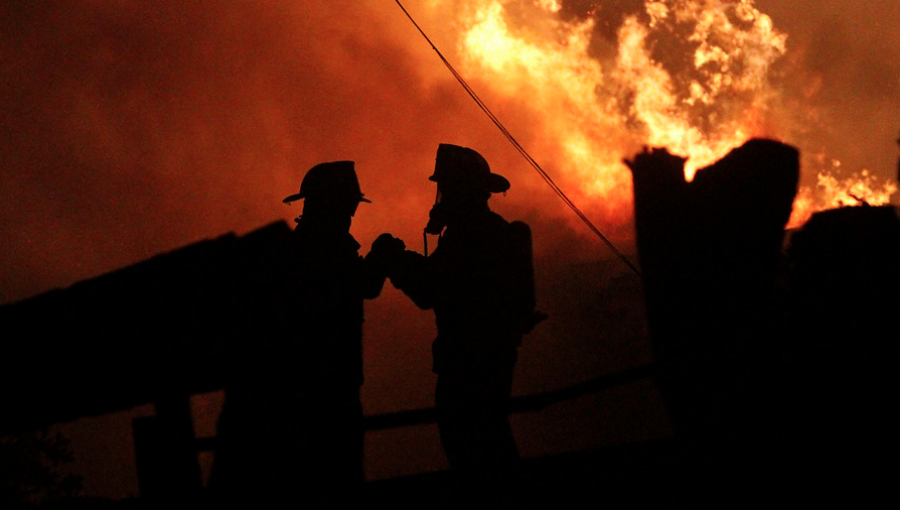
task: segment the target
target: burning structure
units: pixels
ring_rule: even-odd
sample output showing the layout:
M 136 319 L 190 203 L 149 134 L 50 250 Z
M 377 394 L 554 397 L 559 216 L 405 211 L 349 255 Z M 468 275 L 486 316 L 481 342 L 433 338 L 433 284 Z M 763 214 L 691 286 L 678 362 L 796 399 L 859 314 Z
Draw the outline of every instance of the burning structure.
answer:
M 700 170 L 691 184 L 682 180 L 684 160 L 661 149 L 641 153 L 629 161 L 635 185 L 635 219 L 656 367 L 656 376 L 678 436 L 688 449 L 687 461 L 696 467 L 702 481 L 687 482 L 691 494 L 708 490 L 726 497 L 747 490 L 765 494 L 801 494 L 818 490 L 824 482 L 839 494 L 886 494 L 893 471 L 885 468 L 884 458 L 898 454 L 897 422 L 886 403 L 898 389 L 892 367 L 900 360 L 894 311 L 900 306 L 900 220 L 894 207 L 849 207 L 817 213 L 790 241 L 789 257 L 783 257 L 784 232 L 797 188 L 799 154 L 794 148 L 774 141 L 751 140 L 708 168 Z
M 284 212 L 271 190 L 293 183 L 297 167 L 345 156 L 360 160 L 362 181 L 378 175 L 371 197 L 386 207 L 357 225 L 364 245 L 387 227 L 404 238 L 417 238 L 421 225 L 398 217 L 410 209 L 427 210 L 424 189 L 413 190 L 439 139 L 479 146 L 528 193 L 509 196 L 506 206 L 534 218 L 537 257 L 557 254 L 568 213 L 543 196 L 543 184 L 522 173 L 478 113 L 469 114 L 448 75 L 390 2 L 274 2 L 264 7 L 250 3 L 158 1 L 150 5 L 73 1 L 11 2 L 0 8 L 0 50 L 7 79 L 0 81 L 0 158 L 3 168 L 0 263 L 6 268 L 0 290 L 6 303 L 76 282 L 222 232 L 246 232 Z M 897 17 L 897 4 L 878 2 L 856 5 L 838 0 L 750 1 L 432 0 L 410 4 L 416 17 L 523 142 L 586 210 L 619 239 L 631 240 L 632 182 L 621 160 L 644 145 L 663 146 L 688 159 L 687 174 L 712 163 L 753 136 L 775 137 L 801 148 L 803 174 L 790 225 L 799 226 L 815 209 L 862 203 L 885 205 L 896 185 L 881 180 L 881 138 L 894 136 L 897 78 L 897 33 L 888 21 Z M 869 174 L 855 170 L 875 160 Z

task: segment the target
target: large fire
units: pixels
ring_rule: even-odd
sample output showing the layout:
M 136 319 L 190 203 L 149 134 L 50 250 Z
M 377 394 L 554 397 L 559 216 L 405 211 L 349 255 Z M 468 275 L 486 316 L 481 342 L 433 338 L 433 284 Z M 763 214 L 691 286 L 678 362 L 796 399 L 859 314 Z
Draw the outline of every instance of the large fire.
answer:
M 772 70 L 788 50 L 787 35 L 776 29 L 771 18 L 755 7 L 753 0 L 647 0 L 641 11 L 625 15 L 606 40 L 598 35 L 597 21 L 602 15 L 602 2 L 590 17 L 566 16 L 559 0 L 431 0 L 429 8 L 454 15 L 459 28 L 457 46 L 461 74 L 474 78 L 498 98 L 527 98 L 527 106 L 541 112 L 541 136 L 535 149 L 555 156 L 550 172 L 563 177 L 585 199 L 605 205 L 605 222 L 626 222 L 631 210 L 630 176 L 621 161 L 643 146 L 666 147 L 672 152 L 687 157 L 686 179 L 753 136 L 765 136 L 802 146 L 779 132 L 777 119 L 792 115 L 779 101 L 781 94 Z M 804 158 L 804 170 L 820 174 L 816 188 L 801 188 L 790 225 L 799 225 L 816 210 L 864 202 L 873 205 L 886 204 L 897 187 L 892 183 L 880 184 L 864 171 L 841 179 L 839 161 L 827 167 L 814 158 Z

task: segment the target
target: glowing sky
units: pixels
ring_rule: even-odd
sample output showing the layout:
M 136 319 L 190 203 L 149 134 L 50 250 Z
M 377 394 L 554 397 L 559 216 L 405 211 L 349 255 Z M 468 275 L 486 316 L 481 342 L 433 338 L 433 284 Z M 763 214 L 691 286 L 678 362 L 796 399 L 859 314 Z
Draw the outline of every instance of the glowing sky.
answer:
M 313 7 L 303 2 L 154 2 L 13 0 L 0 6 L 0 164 L 3 180 L 0 190 L 0 261 L 5 268 L 0 285 L 0 302 L 7 302 L 125 265 L 162 251 L 230 231 L 245 232 L 280 217 L 289 219 L 299 211 L 282 206 L 279 199 L 296 189 L 305 170 L 321 160 L 356 159 L 363 189 L 375 203 L 361 210 L 353 231 L 365 247 L 381 231 L 390 230 L 418 245 L 419 227 L 434 195 L 425 176 L 439 141 L 469 145 L 485 153 L 495 170 L 511 177 L 513 189 L 498 207 L 526 219 L 563 217 L 568 214 L 457 85 L 392 1 L 338 1 Z M 772 78 L 782 88 L 794 124 L 781 129 L 786 141 L 824 158 L 840 160 L 847 172 L 867 168 L 883 179 L 895 173 L 900 53 L 900 36 L 893 28 L 900 17 L 900 6 L 887 0 L 851 6 L 838 0 L 762 1 L 756 3 L 788 37 L 788 51 Z M 538 147 L 533 156 L 552 168 L 554 153 L 539 152 L 541 133 L 533 130 L 540 113 L 528 109 L 529 98 L 507 98 L 493 92 L 489 83 L 469 78 L 523 144 Z M 641 12 L 642 1 L 566 2 L 562 14 L 572 17 L 593 6 L 599 19 L 595 37 L 600 41 L 625 13 Z M 433 11 L 413 2 L 407 7 L 451 59 L 457 59 L 455 21 L 428 17 Z M 540 253 L 552 251 L 558 239 L 545 243 L 537 235 Z M 588 231 L 565 220 L 577 238 Z M 610 225 L 614 235 L 627 238 L 629 233 Z M 587 204 L 584 209 L 598 211 L 602 204 Z M 814 175 L 805 175 L 805 182 L 815 184 Z
M 301 209 L 282 205 L 281 198 L 297 190 L 304 171 L 320 161 L 355 159 L 363 192 L 374 202 L 360 206 L 352 231 L 366 251 L 379 232 L 392 231 L 417 250 L 435 189 L 427 180 L 439 142 L 472 146 L 513 183 L 510 193 L 491 202 L 506 218 L 527 220 L 534 229 L 541 307 L 559 318 L 583 317 L 607 297 L 595 289 L 575 293 L 563 284 L 607 284 L 605 277 L 572 279 L 573 266 L 611 256 L 570 214 L 463 92 L 392 0 L 343 0 L 330 2 L 182 0 L 5 0 L 0 7 L 0 301 L 11 302 L 143 260 L 155 254 L 228 232 L 244 233 L 278 219 L 291 220 Z M 778 104 L 792 115 L 781 116 L 776 131 L 826 166 L 836 159 L 847 173 L 867 168 L 880 179 L 895 178 L 900 115 L 900 3 L 890 0 L 851 3 L 841 0 L 758 0 L 756 4 L 787 37 L 787 51 L 770 77 L 784 95 Z M 432 320 L 391 291 L 370 306 L 367 327 L 367 410 L 379 412 L 430 405 L 429 390 L 407 390 L 429 376 L 428 353 Z M 521 392 L 568 383 L 646 361 L 647 345 L 628 345 L 629 332 L 612 334 L 587 357 L 582 354 L 603 318 L 591 323 L 547 325 L 549 341 L 524 346 L 522 368 L 537 370 L 534 358 L 551 356 L 543 373 L 516 382 Z M 542 150 L 541 115 L 533 97 L 508 97 L 493 89 L 489 81 L 468 77 L 475 88 L 539 162 L 552 164 L 556 153 Z M 642 12 L 642 1 L 592 1 L 563 2 L 562 16 L 581 20 L 591 8 L 597 15 L 594 52 L 614 34 L 625 14 Z M 444 17 L 452 8 L 432 10 L 413 0 L 406 6 L 451 61 L 457 62 L 458 22 Z M 630 226 L 626 223 L 598 225 L 629 250 Z M 581 204 L 591 217 L 606 219 L 602 202 Z M 402 331 L 380 331 L 378 319 L 406 323 Z M 384 375 L 411 358 L 409 373 Z M 804 184 L 815 186 L 815 175 L 804 174 Z

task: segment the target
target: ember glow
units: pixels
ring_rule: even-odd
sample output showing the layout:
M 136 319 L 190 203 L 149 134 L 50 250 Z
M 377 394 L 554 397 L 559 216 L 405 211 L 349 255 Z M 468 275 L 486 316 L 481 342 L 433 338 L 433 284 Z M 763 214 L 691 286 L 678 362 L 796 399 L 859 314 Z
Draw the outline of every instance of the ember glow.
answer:
M 611 41 L 597 39 L 595 25 L 604 14 L 601 4 L 591 16 L 566 20 L 561 16 L 562 4 L 556 1 L 493 0 L 471 1 L 433 0 L 431 9 L 450 9 L 456 14 L 457 46 L 464 76 L 474 77 L 501 101 L 527 98 L 528 106 L 539 112 L 540 135 L 534 137 L 539 151 L 556 154 L 551 172 L 564 177 L 587 201 L 605 203 L 605 223 L 627 222 L 631 207 L 630 176 L 621 161 L 643 146 L 666 147 L 672 152 L 687 157 L 686 178 L 690 181 L 697 170 L 717 160 L 753 136 L 771 137 L 803 147 L 776 126 L 800 122 L 784 105 L 782 89 L 773 77 L 773 69 L 788 52 L 788 35 L 774 26 L 772 19 L 757 8 L 752 0 L 651 0 L 644 2 L 642 11 L 623 15 Z M 829 168 L 806 168 L 820 174 L 818 187 L 801 189 L 792 226 L 802 223 L 814 210 L 856 203 L 846 198 L 857 195 L 871 205 L 886 204 L 897 187 L 892 183 L 879 183 L 865 173 L 840 178 L 832 176 L 839 163 Z
M 836 168 L 835 172 L 824 171 L 817 174 L 818 183 L 815 189 L 808 188 L 801 188 L 795 200 L 791 217 L 788 224 L 789 229 L 800 226 L 814 213 L 819 210 L 861 205 L 875 206 L 888 204 L 892 196 L 898 189 L 897 184 L 892 181 L 881 182 L 866 169 L 842 179 L 834 176 L 839 173 L 840 161 L 834 160 L 831 164 Z
M 158 0 L 147 4 L 79 0 L 15 1 L 0 3 L 0 51 L 4 80 L 0 80 L 1 262 L 17 270 L 1 276 L 0 299 L 10 301 L 137 262 L 155 254 L 230 231 L 245 232 L 280 217 L 290 222 L 300 211 L 279 201 L 297 188 L 303 171 L 322 160 L 356 159 L 362 187 L 375 202 L 354 219 L 354 233 L 365 247 L 382 231 L 391 231 L 416 248 L 434 194 L 426 178 L 438 142 L 472 146 L 513 183 L 509 196 L 494 201 L 505 215 L 534 223 L 537 256 L 550 255 L 562 245 L 585 256 L 597 257 L 591 236 L 472 103 L 393 2 L 366 0 L 315 4 L 291 1 L 266 3 Z M 867 185 L 875 206 L 892 192 L 885 175 L 896 173 L 898 49 L 900 41 L 886 21 L 900 17 L 897 2 L 850 8 L 837 0 L 769 1 L 513 0 L 433 0 L 407 3 L 411 14 L 526 149 L 597 226 L 623 245 L 632 238 L 630 176 L 621 161 L 646 146 L 665 146 L 688 159 L 688 176 L 752 136 L 769 136 L 797 146 L 803 154 L 803 185 L 794 224 L 818 208 L 835 206 L 826 187 Z M 823 189 L 815 178 L 819 173 L 835 178 Z
M 536 393 L 641 364 L 647 355 L 636 298 L 615 300 L 604 274 L 585 279 L 582 262 L 610 256 L 477 109 L 393 2 L 385 0 L 226 2 L 215 0 L 132 2 L 108 0 L 7 0 L 0 3 L 0 263 L 0 302 L 11 302 L 134 264 L 160 253 L 231 232 L 243 234 L 280 218 L 289 222 L 301 212 L 280 202 L 298 189 L 304 171 L 322 161 L 356 160 L 361 187 L 373 203 L 359 208 L 351 230 L 365 253 L 379 233 L 391 232 L 419 251 L 435 187 L 428 179 L 439 142 L 475 147 L 513 184 L 508 196 L 491 199 L 491 208 L 533 226 L 540 307 L 552 316 L 522 348 L 517 394 Z M 406 0 L 404 5 L 471 86 L 577 205 L 627 252 L 631 236 L 631 178 L 621 161 L 646 145 L 663 146 L 689 158 L 689 175 L 752 136 L 769 136 L 797 146 L 803 153 L 803 185 L 792 224 L 799 224 L 816 208 L 883 203 L 895 190 L 900 102 L 900 2 L 828 0 L 656 0 Z M 365 406 L 368 414 L 422 408 L 433 404 L 430 351 L 434 320 L 389 289 L 367 306 Z M 422 448 L 385 446 L 370 456 L 369 476 L 383 477 L 435 468 L 417 452 L 432 448 L 439 468 L 443 458 L 437 438 L 421 435 Z M 647 401 L 642 394 L 631 413 L 613 409 L 601 435 L 588 419 L 592 446 L 637 440 L 646 428 Z M 539 431 L 522 444 L 530 456 L 552 452 L 559 438 L 576 438 L 569 415 L 556 434 Z M 126 470 L 111 465 L 94 483 L 123 497 L 138 491 Z M 620 416 L 639 416 L 640 424 L 625 423 Z

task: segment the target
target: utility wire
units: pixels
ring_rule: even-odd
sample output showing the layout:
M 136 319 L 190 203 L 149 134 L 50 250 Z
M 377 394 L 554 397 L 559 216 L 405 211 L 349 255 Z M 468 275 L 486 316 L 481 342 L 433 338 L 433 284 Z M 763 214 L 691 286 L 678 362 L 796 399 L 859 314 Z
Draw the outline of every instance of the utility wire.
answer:
M 408 18 L 437 54 L 441 60 L 455 78 L 480 108 L 511 143 L 515 148 L 539 174 L 550 187 L 563 201 L 591 230 L 597 236 L 608 246 L 611 251 L 637 275 L 641 275 L 640 270 L 617 249 L 614 245 L 567 196 L 544 170 L 518 142 L 468 84 L 465 80 L 455 69 L 412 17 L 399 0 L 394 0 Z

